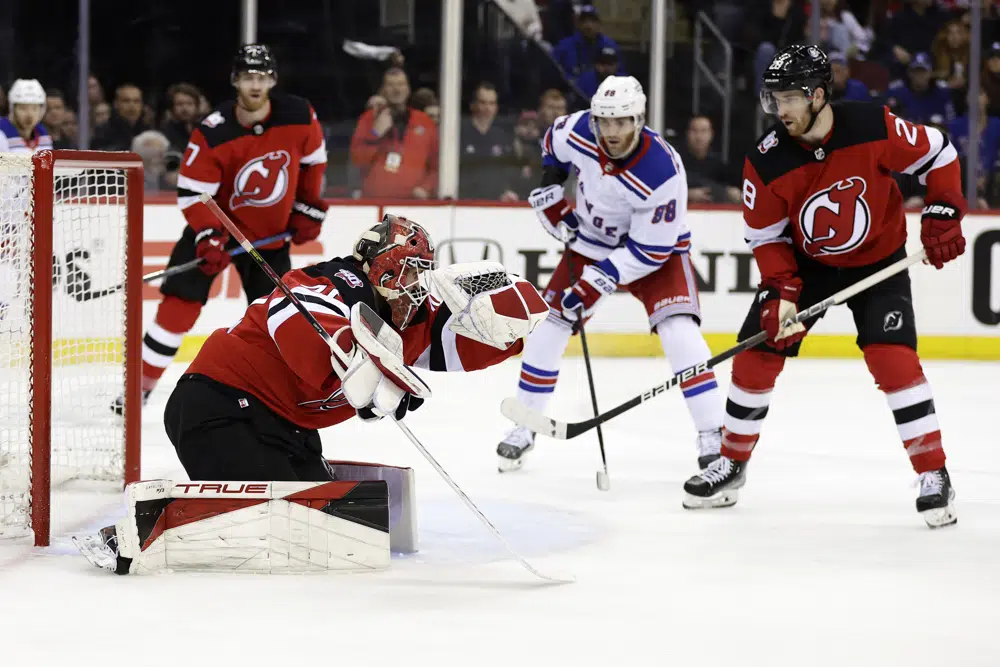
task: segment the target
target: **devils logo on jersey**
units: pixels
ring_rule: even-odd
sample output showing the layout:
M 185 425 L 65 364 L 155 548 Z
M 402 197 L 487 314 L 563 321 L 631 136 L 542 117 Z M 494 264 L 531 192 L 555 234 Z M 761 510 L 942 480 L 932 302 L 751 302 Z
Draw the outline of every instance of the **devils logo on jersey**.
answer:
M 288 169 L 291 159 L 289 153 L 284 150 L 277 150 L 248 161 L 238 172 L 235 179 L 234 188 L 229 205 L 230 211 L 242 206 L 267 207 L 282 201 L 287 191 L 289 183 Z
M 864 197 L 868 185 L 862 177 L 852 176 L 837 182 L 825 189 L 812 195 L 801 209 L 799 222 L 803 237 L 803 250 L 810 256 L 826 255 L 847 253 L 856 248 L 866 239 L 871 227 L 870 208 Z

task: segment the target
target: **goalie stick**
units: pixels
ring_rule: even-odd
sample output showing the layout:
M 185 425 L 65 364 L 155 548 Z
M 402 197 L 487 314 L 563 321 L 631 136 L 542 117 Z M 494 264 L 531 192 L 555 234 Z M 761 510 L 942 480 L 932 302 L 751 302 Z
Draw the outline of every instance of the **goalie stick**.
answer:
M 394 423 L 463 502 L 477 517 L 516 560 L 530 573 L 543 580 L 553 583 L 571 583 L 574 578 L 559 578 L 547 575 L 539 571 L 520 555 L 507 541 L 494 525 L 450 476 L 406 425 L 392 418 Z M 240 244 L 276 286 L 310 324 L 327 344 L 331 346 L 335 344 L 329 334 L 310 312 L 305 308 L 295 295 L 210 196 L 203 194 L 199 198 Z
M 505 398 L 501 404 L 501 413 L 510 420 L 537 433 L 557 439 L 566 440 L 574 438 L 666 392 L 682 382 L 706 371 L 744 351 L 752 348 L 766 341 L 767 333 L 762 331 L 702 363 L 684 370 L 662 383 L 594 418 L 577 422 L 564 422 L 547 417 L 541 413 L 520 403 L 516 398 Z M 798 312 L 795 317 L 785 323 L 787 325 L 817 316 L 833 306 L 841 304 L 854 296 L 925 259 L 925 251 L 921 249 L 840 291 L 804 310 Z

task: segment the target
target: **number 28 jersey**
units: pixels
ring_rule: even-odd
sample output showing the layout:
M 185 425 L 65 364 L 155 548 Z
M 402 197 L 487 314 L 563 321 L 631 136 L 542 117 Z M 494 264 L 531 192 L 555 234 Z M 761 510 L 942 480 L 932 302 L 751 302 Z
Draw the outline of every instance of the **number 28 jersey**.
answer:
M 838 267 L 867 266 L 887 257 L 906 242 L 906 229 L 902 196 L 891 172 L 912 174 L 928 187 L 924 202 L 948 204 L 964 209 L 958 160 L 955 148 L 941 131 L 902 120 L 881 105 L 865 102 L 844 102 L 831 105 L 834 117 L 832 130 L 819 146 L 807 145 L 789 136 L 781 123 L 771 128 L 749 152 L 745 161 L 742 198 L 746 237 L 764 279 L 786 279 L 796 275 L 796 254 L 803 254 L 823 264 Z
M 681 159 L 662 137 L 647 127 L 643 128 L 639 144 L 635 152 L 624 160 L 611 160 L 598 148 L 597 141 L 590 127 L 590 111 L 580 111 L 557 119 L 545 133 L 542 143 L 544 165 L 558 167 L 567 172 L 572 168 L 578 178 L 574 211 L 580 220 L 580 229 L 571 250 L 601 263 L 600 267 L 622 284 L 628 284 L 653 272 L 665 263 L 673 253 L 687 253 L 690 245 L 690 233 L 686 227 L 687 193 L 686 175 Z

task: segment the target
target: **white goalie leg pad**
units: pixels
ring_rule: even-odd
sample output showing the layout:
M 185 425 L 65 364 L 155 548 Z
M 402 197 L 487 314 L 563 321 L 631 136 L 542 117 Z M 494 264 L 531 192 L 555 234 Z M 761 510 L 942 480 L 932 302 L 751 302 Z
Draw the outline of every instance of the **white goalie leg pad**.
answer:
M 431 280 L 453 316 L 447 325 L 455 334 L 501 349 L 506 349 L 516 341 L 527 336 L 548 316 L 549 307 L 530 283 L 516 276 L 511 277 L 500 263 L 493 261 L 481 261 L 457 264 L 430 271 Z
M 387 483 L 389 496 L 389 522 L 390 548 L 393 553 L 414 553 L 418 551 L 417 512 L 415 486 L 414 469 L 373 463 L 339 461 L 327 461 L 333 471 L 335 478 L 339 480 L 383 480 Z
M 119 573 L 124 558 L 129 573 L 144 574 L 175 570 L 265 573 L 343 571 L 369 571 L 386 569 L 390 564 L 388 486 L 384 481 L 290 482 L 176 482 L 160 480 L 130 484 L 126 489 L 127 516 L 117 524 Z

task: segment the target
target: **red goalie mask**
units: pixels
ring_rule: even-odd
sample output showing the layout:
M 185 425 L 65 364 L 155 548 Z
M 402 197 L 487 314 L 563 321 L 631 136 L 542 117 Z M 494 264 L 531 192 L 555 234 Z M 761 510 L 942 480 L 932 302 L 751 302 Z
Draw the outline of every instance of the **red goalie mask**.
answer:
M 353 256 L 362 263 L 362 267 L 375 288 L 386 300 L 391 308 L 393 324 L 401 330 L 407 326 L 428 295 L 420 276 L 425 271 L 434 268 L 434 246 L 426 230 L 418 224 L 403 217 L 386 214 L 381 222 L 362 234 L 356 243 Z

